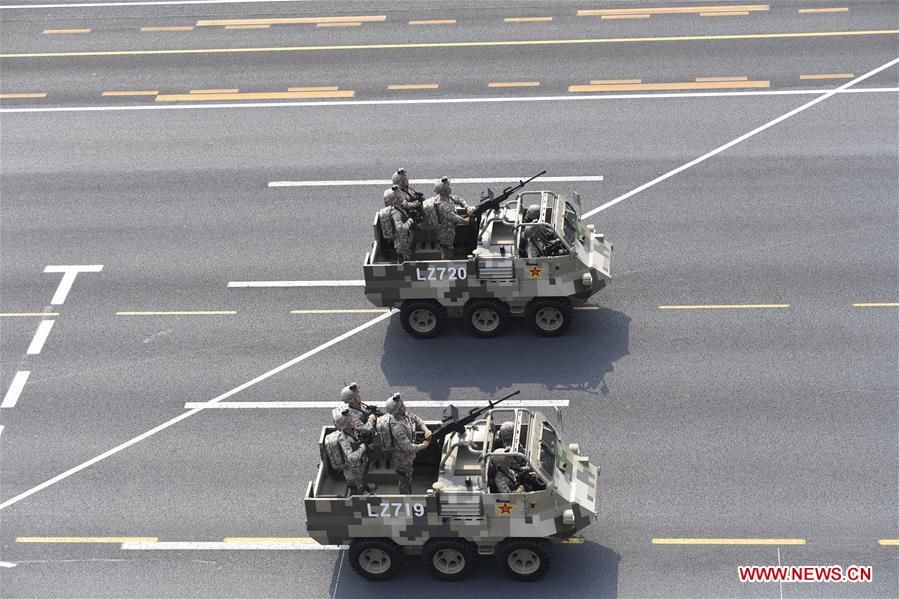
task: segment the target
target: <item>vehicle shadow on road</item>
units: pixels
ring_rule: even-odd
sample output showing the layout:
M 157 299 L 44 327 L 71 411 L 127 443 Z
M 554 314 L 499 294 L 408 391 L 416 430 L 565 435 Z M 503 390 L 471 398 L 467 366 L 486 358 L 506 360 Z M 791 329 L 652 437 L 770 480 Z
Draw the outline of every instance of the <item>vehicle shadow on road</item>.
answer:
M 370 599 L 418 596 L 444 597 L 462 595 L 473 597 L 487 597 L 491 599 L 533 597 L 552 597 L 604 599 L 615 599 L 618 593 L 618 570 L 620 555 L 610 548 L 589 542 L 580 545 L 554 545 L 553 550 L 553 561 L 550 569 L 542 579 L 532 582 L 522 582 L 511 580 L 499 572 L 493 557 L 481 557 L 470 577 L 458 582 L 444 582 L 432 579 L 419 557 L 406 557 L 396 577 L 386 581 L 374 582 L 364 579 L 353 571 L 345 554 L 337 560 L 332 578 L 331 590 L 333 599 L 363 598 Z
M 460 320 L 447 320 L 439 337 L 422 340 L 413 338 L 404 331 L 398 318 L 391 319 L 385 338 L 381 364 L 387 383 L 392 387 L 412 387 L 436 400 L 447 399 L 453 388 L 478 388 L 487 395 L 518 384 L 543 384 L 549 390 L 574 390 L 605 394 L 609 391 L 604 377 L 613 371 L 614 363 L 628 354 L 630 316 L 604 307 L 598 310 L 578 311 L 570 328 L 562 337 L 546 338 L 533 334 L 524 319 L 512 319 L 504 333 L 495 338 L 485 339 L 475 337 L 464 328 Z

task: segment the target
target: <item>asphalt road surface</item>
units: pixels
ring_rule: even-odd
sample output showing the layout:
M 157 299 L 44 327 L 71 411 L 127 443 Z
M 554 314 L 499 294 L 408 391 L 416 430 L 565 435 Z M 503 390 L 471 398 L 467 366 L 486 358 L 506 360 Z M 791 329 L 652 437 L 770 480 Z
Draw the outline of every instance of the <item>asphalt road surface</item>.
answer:
M 899 281 L 898 33 L 895 2 L 482 2 L 110 2 L 91 5 L 3 0 L 0 17 L 0 596 L 11 597 L 365 597 L 481 595 L 495 597 L 899 597 L 899 404 L 897 400 Z M 408 400 L 485 400 L 518 388 L 526 400 L 563 402 L 564 435 L 601 467 L 598 521 L 583 531 L 584 543 L 559 546 L 550 574 L 533 585 L 507 582 L 487 557 L 466 582 L 433 582 L 413 557 L 394 580 L 373 585 L 352 573 L 343 550 L 274 550 L 269 543 L 307 537 L 302 496 L 319 460 L 316 442 L 328 409 L 272 407 L 271 402 L 329 402 L 353 379 L 375 403 L 397 390 Z M 456 322 L 439 338 L 420 342 L 406 335 L 396 317 L 373 310 L 356 284 L 384 184 L 349 184 L 386 178 L 401 165 L 415 178 L 516 178 L 544 170 L 558 179 L 535 188 L 580 192 L 593 224 L 614 243 L 612 285 L 594 298 L 565 337 L 542 340 L 518 322 L 498 339 L 474 339 Z M 872 566 L 869 582 L 740 583 L 740 565 Z M 326 281 L 315 287 L 234 287 L 246 281 Z M 244 408 L 189 409 L 224 394 Z M 487 183 L 454 185 L 461 196 L 476 199 Z M 253 538 L 257 550 L 227 548 L 233 538 Z

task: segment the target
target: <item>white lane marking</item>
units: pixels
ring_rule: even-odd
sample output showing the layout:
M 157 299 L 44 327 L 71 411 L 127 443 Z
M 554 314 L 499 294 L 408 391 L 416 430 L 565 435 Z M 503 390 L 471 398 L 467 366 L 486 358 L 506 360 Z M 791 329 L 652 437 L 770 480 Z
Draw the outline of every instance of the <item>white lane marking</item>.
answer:
M 772 96 L 817 95 L 822 93 L 821 89 L 811 90 L 777 90 L 753 91 L 666 93 L 604 94 L 573 96 L 493 97 L 372 100 L 288 101 L 249 102 L 210 104 L 205 103 L 164 105 L 160 104 L 113 106 L 79 106 L 0 108 L 0 113 L 83 112 L 162 110 L 175 110 L 249 108 L 317 107 L 330 106 L 378 106 L 418 104 L 449 104 L 575 101 L 692 98 L 707 98 L 753 96 Z M 899 87 L 884 87 L 844 90 L 838 93 L 894 93 L 899 91 Z
M 1 561 L 0 562 L 0 567 L 5 568 L 12 568 L 16 566 L 17 564 L 9 562 Z
M 269 402 L 220 402 L 212 405 L 202 402 L 188 402 L 183 406 L 187 409 L 194 409 L 201 406 L 214 409 L 330 409 L 340 404 L 338 401 L 271 401 Z M 467 400 L 453 401 L 449 400 L 417 401 L 403 401 L 406 406 L 422 408 L 442 408 L 451 405 L 458 407 L 480 407 L 485 405 L 488 401 Z M 521 400 L 503 402 L 500 406 L 509 408 L 526 407 L 569 407 L 569 400 Z
M 0 404 L 0 408 L 11 408 L 15 406 L 24 387 L 30 374 L 30 371 L 17 371 L 5 395 L 3 400 Z
M 83 272 L 98 272 L 102 271 L 103 265 L 49 265 L 44 268 L 44 273 L 64 273 L 62 278 L 51 300 L 51 305 L 59 305 L 63 304 L 78 273 Z
M 359 287 L 364 286 L 364 280 L 307 280 L 305 281 L 234 281 L 228 282 L 227 287 L 232 288 L 253 288 L 276 287 L 340 287 L 344 286 L 351 287 Z
M 9 499 L 0 504 L 0 511 L 85 469 L 164 430 L 185 419 L 206 409 L 209 405 L 204 405 L 181 414 L 79 465 L 69 469 L 36 486 Z M 333 346 L 389 318 L 397 311 L 395 310 L 378 316 L 301 355 L 290 360 L 271 370 L 220 395 L 205 403 L 212 404 L 224 400 Z
M 44 8 L 78 8 L 101 7 L 138 6 L 181 5 L 208 4 L 239 4 L 297 2 L 307 2 L 312 0 L 156 0 L 158 1 L 136 2 L 126 2 L 69 3 L 5 5 L 0 6 L 0 9 L 21 9 Z
M 343 563 L 347 552 L 342 552 L 339 559 L 337 575 L 335 581 L 334 588 L 330 599 L 336 599 L 337 595 L 337 592 L 340 580 L 340 577 L 342 570 Z
M 327 187 L 381 185 L 391 185 L 393 181 L 387 180 L 374 179 L 370 180 L 292 181 L 274 181 L 268 183 L 268 187 Z M 452 183 L 457 184 L 470 183 L 474 184 L 495 183 L 518 183 L 528 176 L 519 178 L 511 177 L 477 178 L 451 178 Z M 596 176 L 574 176 L 540 177 L 539 182 L 578 182 L 603 181 L 603 175 Z M 410 180 L 410 184 L 427 184 L 435 182 L 437 178 L 431 179 L 416 179 Z
M 855 79 L 849 81 L 774 119 L 695 159 L 656 178 L 584 214 L 581 219 L 587 218 L 639 193 L 704 161 L 776 125 L 837 94 L 848 90 L 852 86 L 881 72 L 899 63 L 899 56 Z
M 130 542 L 122 544 L 121 550 L 249 550 L 337 550 L 348 549 L 347 545 L 320 545 L 316 543 L 300 542 L 249 542 L 245 543 L 235 542 Z
M 43 320 L 39 325 L 37 330 L 26 352 L 27 355 L 39 355 L 46 340 L 56 320 Z

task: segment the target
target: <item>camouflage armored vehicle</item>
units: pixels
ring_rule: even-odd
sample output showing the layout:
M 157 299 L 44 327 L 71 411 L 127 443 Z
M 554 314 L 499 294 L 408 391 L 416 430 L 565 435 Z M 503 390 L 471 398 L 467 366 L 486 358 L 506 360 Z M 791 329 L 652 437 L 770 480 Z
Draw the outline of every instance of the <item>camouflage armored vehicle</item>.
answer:
M 579 195 L 564 196 L 548 191 L 529 191 L 510 196 L 524 185 L 523 181 L 519 186 L 508 188 L 494 200 L 490 189 L 468 224 L 457 226 L 453 260 L 444 259 L 434 231 L 423 223 L 414 228 L 413 260 L 399 263 L 392 242 L 383 235 L 377 215 L 373 222 L 374 240 L 363 266 L 366 298 L 376 306 L 400 309 L 402 326 L 414 337 L 428 338 L 437 335 L 445 318 L 461 318 L 476 336 L 491 337 L 500 334 L 511 316 L 525 316 L 537 334 L 544 336 L 559 336 L 570 326 L 574 304 L 582 303 L 609 284 L 612 245 L 590 225 L 581 223 L 581 203 Z M 539 218 L 533 221 L 526 219 L 528 205 L 539 205 Z M 530 239 L 540 240 L 539 248 L 532 246 L 532 257 L 527 257 Z
M 309 535 L 320 544 L 349 545 L 349 559 L 354 570 L 367 579 L 380 580 L 394 576 L 405 555 L 421 555 L 426 568 L 438 579 L 459 580 L 470 574 L 479 556 L 495 556 L 499 569 L 515 579 L 530 581 L 542 577 L 550 565 L 552 544 L 572 541 L 575 534 L 595 520 L 598 470 L 574 445 L 565 444 L 540 411 L 495 408 L 475 410 L 461 419 L 453 406 L 445 410 L 444 424 L 433 422 L 426 423 L 433 432 L 431 445 L 415 457 L 412 495 L 397 494 L 397 479 L 390 460 L 375 445 L 368 480 L 378 485 L 376 494 L 349 496 L 343 474 L 332 469 L 324 447 L 324 438 L 334 427 L 323 427 L 320 440 L 321 461 L 314 481 L 309 482 L 304 499 Z M 515 456 L 517 473 L 526 489 L 501 494 L 492 483 L 496 460 L 502 456 Z M 503 447 L 497 431 L 503 421 L 514 421 L 514 434 L 508 448 Z M 448 426 L 453 432 L 440 437 Z

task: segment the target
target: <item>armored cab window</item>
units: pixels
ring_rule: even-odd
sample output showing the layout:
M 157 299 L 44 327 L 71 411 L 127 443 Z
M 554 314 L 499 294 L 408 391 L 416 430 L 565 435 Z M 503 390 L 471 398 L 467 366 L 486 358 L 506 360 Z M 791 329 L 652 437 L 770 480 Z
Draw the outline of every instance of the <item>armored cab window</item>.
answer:
M 566 203 L 563 221 L 563 233 L 565 238 L 569 245 L 574 245 L 576 239 L 578 228 L 578 221 L 577 214 L 570 204 Z
M 541 467 L 545 473 L 552 476 L 555 466 L 557 435 L 549 424 L 543 423 L 543 432 L 541 436 L 539 458 Z

